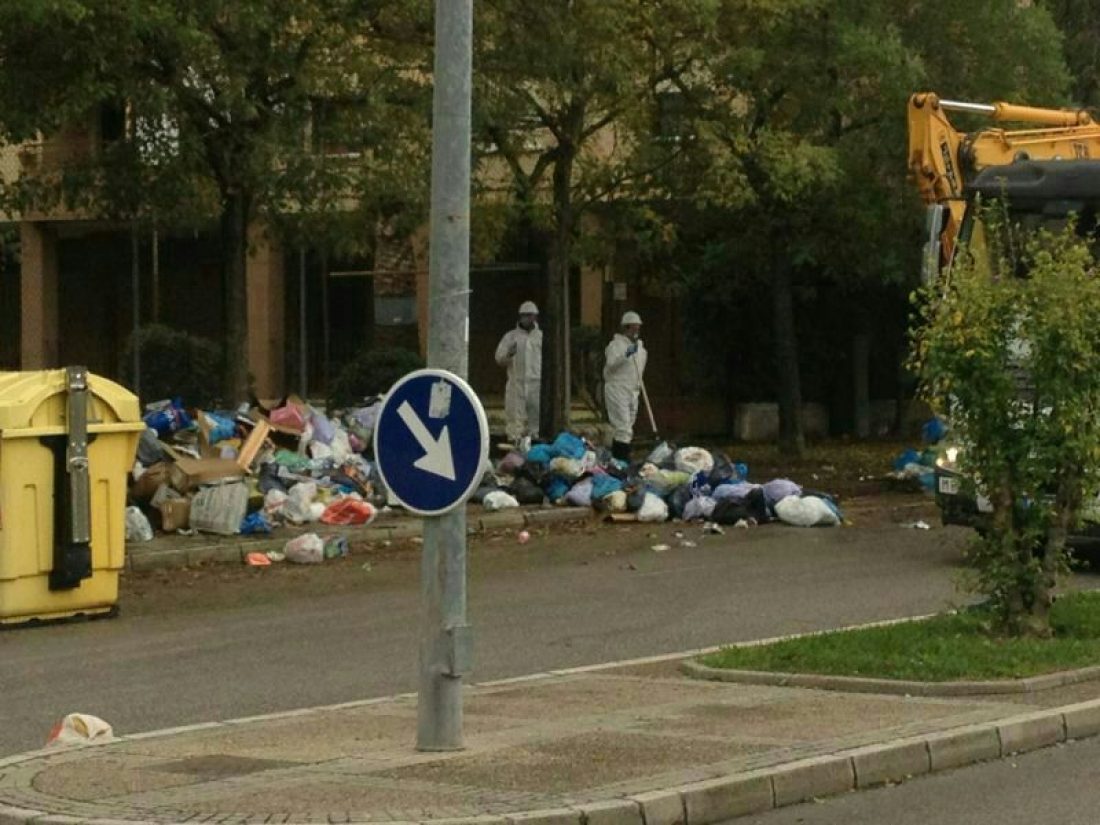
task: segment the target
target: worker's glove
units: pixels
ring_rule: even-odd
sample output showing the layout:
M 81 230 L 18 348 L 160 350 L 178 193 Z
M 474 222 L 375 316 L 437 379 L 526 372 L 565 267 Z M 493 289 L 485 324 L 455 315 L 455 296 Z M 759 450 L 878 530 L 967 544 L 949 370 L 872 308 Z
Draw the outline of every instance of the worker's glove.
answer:
M 627 348 L 626 353 L 626 357 L 632 357 L 637 353 L 638 349 L 638 345 L 639 344 L 635 343 Z

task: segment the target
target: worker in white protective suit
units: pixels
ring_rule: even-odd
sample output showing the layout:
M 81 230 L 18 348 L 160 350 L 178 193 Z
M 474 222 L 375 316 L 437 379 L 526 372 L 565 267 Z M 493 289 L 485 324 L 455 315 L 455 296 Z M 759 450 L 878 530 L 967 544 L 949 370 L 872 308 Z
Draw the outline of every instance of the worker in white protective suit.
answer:
M 519 306 L 517 326 L 503 336 L 496 350 L 495 357 L 498 364 L 508 370 L 505 398 L 506 434 L 516 444 L 525 438 L 534 438 L 538 436 L 540 412 L 542 345 L 542 332 L 538 326 L 538 307 L 531 301 L 526 301 Z
M 615 335 L 605 350 L 605 364 L 603 374 L 605 403 L 609 420 L 613 428 L 611 452 L 614 457 L 623 461 L 629 461 L 635 421 L 637 417 L 642 380 L 647 360 L 647 353 L 639 336 L 642 323 L 640 316 L 635 311 L 628 311 L 622 315 L 620 332 Z

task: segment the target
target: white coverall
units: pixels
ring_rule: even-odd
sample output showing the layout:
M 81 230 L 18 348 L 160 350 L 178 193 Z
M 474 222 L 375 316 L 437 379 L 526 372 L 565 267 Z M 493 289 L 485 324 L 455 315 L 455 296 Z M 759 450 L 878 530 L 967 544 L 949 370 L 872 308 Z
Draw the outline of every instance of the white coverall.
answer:
M 639 395 L 647 358 L 647 353 L 640 339 L 635 342 L 618 332 L 605 349 L 605 364 L 603 374 L 605 403 L 609 420 L 613 428 L 613 440 L 629 444 L 632 440 L 634 425 L 638 410 Z M 638 348 L 634 355 L 628 357 L 627 350 L 636 343 Z
M 505 399 L 506 433 L 510 439 L 517 440 L 528 435 L 536 438 L 539 429 L 542 350 L 542 332 L 536 325 L 530 332 L 518 326 L 503 336 L 496 350 L 495 357 L 498 364 L 507 368 L 507 379 Z

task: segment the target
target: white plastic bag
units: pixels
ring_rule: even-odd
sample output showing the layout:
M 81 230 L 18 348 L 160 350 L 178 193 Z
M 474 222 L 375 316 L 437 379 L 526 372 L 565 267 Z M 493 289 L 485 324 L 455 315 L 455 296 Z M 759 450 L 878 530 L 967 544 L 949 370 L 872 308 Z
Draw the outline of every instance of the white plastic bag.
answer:
M 820 498 L 813 496 L 800 497 L 792 495 L 781 500 L 775 506 L 776 515 L 782 521 L 790 525 L 803 527 L 824 526 L 835 526 L 840 524 L 840 518 L 831 506 Z
M 667 441 L 663 441 L 656 445 L 656 446 L 646 458 L 646 462 L 655 465 L 659 465 L 673 458 L 674 452 L 673 447 Z
M 701 472 L 710 473 L 714 466 L 713 456 L 705 449 L 698 447 L 685 447 L 676 451 L 674 459 L 675 467 L 680 472 L 694 473 Z
M 267 491 L 264 497 L 264 511 L 271 521 L 277 516 L 281 515 L 288 497 L 286 493 L 279 489 L 272 489 Z
M 88 714 L 78 713 L 70 713 L 54 726 L 49 735 L 46 743 L 46 747 L 55 747 L 69 745 L 91 744 L 109 741 L 114 738 L 112 726 L 102 719 Z
M 150 522 L 141 510 L 135 506 L 128 506 L 125 511 L 126 541 L 131 542 L 143 542 L 152 540 L 154 535 Z
M 669 511 L 666 502 L 654 493 L 647 492 L 644 497 L 642 505 L 639 509 L 638 514 L 638 520 L 642 522 L 662 522 L 668 519 Z
M 300 564 L 316 564 L 324 561 L 324 542 L 316 533 L 304 533 L 287 542 L 284 548 L 284 553 L 287 561 Z
M 519 502 L 511 495 L 505 492 L 499 490 L 495 490 L 486 494 L 482 502 L 483 508 L 488 511 L 495 511 L 508 508 L 515 508 L 519 507 Z
M 284 517 L 291 522 L 299 524 L 312 520 L 311 506 L 317 494 L 317 486 L 315 482 L 299 482 L 290 489 L 282 510 Z

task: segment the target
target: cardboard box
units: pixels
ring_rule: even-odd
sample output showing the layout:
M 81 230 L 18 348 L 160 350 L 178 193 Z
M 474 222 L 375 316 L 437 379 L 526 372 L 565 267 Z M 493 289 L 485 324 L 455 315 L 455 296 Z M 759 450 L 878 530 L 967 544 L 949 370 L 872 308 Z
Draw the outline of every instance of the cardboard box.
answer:
M 179 492 L 187 494 L 203 484 L 219 482 L 228 479 L 240 479 L 244 473 L 234 460 L 215 458 L 202 459 L 181 458 L 171 466 L 171 484 Z
M 167 532 L 172 532 L 189 526 L 191 506 L 191 500 L 187 498 L 171 498 L 160 503 L 159 510 L 161 515 L 162 531 Z
M 130 490 L 130 496 L 133 501 L 144 504 L 150 501 L 160 486 L 169 482 L 172 468 L 172 464 L 165 462 L 159 462 L 149 466 L 139 479 L 132 484 Z

